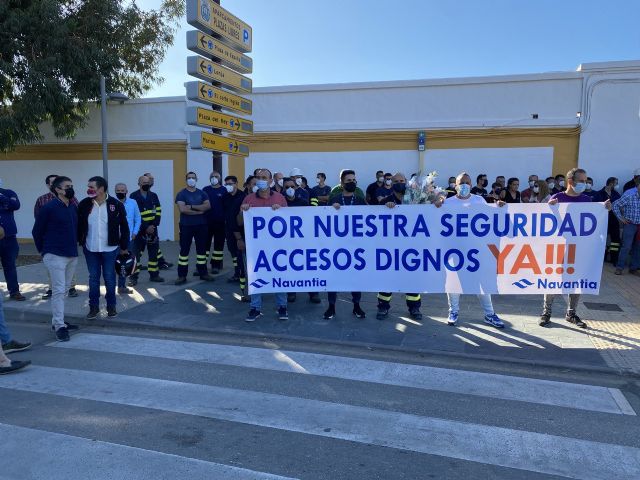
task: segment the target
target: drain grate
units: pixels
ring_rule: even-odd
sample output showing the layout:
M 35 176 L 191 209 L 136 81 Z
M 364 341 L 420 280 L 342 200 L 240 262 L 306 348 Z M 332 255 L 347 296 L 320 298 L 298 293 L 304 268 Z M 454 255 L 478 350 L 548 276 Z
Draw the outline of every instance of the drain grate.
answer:
M 617 304 L 606 303 L 592 302 L 584 302 L 584 304 L 588 309 L 593 310 L 601 311 L 618 312 L 624 312 Z

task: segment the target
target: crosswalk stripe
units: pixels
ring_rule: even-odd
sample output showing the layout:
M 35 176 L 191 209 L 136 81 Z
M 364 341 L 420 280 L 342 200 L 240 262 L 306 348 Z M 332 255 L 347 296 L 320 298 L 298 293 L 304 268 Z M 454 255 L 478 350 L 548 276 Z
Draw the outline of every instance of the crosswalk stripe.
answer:
M 29 480 L 30 479 L 66 480 L 74 478 L 97 480 L 173 480 L 177 478 L 187 478 L 191 480 L 209 480 L 213 479 L 238 480 L 284 480 L 288 478 L 221 464 L 112 443 L 4 424 L 0 424 L 3 458 L 11 460 L 3 462 L 0 478 Z M 60 460 L 53 465 L 50 460 L 53 452 L 60 456 Z
M 636 448 L 532 432 L 420 416 L 370 408 L 249 391 L 108 373 L 46 367 L 34 367 L 19 375 L 3 379 L 1 387 L 117 404 L 149 408 L 320 436 L 376 445 L 530 471 L 582 479 L 610 478 L 636 480 L 640 477 L 640 449 Z
M 480 396 L 616 414 L 636 415 L 620 390 L 596 386 L 449 369 L 300 352 L 146 338 L 82 333 L 74 336 L 71 342 L 53 342 L 51 346 L 68 349 L 77 349 L 236 366 L 314 375 L 447 392 Z

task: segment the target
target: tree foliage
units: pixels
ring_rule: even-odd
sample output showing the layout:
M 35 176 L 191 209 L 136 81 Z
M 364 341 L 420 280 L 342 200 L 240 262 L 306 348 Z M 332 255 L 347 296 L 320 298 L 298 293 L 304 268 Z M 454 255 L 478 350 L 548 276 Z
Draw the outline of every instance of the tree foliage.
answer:
M 132 97 L 138 97 L 162 80 L 157 70 L 168 48 L 172 44 L 178 21 L 184 13 L 184 0 L 164 0 L 159 10 L 142 11 L 133 0 L 0 0 L 0 150 L 8 151 L 17 145 L 42 140 L 39 124 L 51 122 L 56 136 L 70 138 L 86 124 L 89 104 L 100 99 L 100 75 L 105 75 L 107 91 L 121 91 Z

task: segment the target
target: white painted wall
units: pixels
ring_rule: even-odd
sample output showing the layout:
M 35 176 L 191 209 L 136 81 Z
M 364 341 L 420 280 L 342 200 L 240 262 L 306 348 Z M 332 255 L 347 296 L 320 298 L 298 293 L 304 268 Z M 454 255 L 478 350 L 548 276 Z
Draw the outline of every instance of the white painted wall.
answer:
M 293 167 L 301 168 L 311 185 L 315 185 L 316 172 L 324 172 L 327 176 L 327 184 L 334 185 L 339 183 L 339 171 L 344 168 L 355 168 L 360 187 L 365 187 L 375 179 L 375 171 L 380 170 L 391 173 L 402 172 L 407 176 L 419 170 L 419 151 L 365 152 L 273 153 L 259 153 L 251 155 L 246 163 L 246 175 L 252 174 L 255 168 L 265 166 L 274 172 L 281 171 L 287 176 Z M 494 148 L 427 150 L 425 157 L 425 171 L 438 171 L 439 177 L 437 183 L 446 188 L 448 176 L 454 176 L 463 171 L 470 173 L 474 182 L 477 175 L 481 173 L 487 173 L 490 184 L 497 175 L 520 178 L 521 184 L 525 184 L 530 174 L 537 174 L 543 178 L 551 174 L 553 158 L 553 147 L 538 147 L 536 148 Z
M 48 192 L 44 183 L 47 174 L 58 174 L 67 176 L 72 179 L 78 201 L 86 197 L 87 182 L 90 177 L 102 174 L 102 162 L 90 160 L 70 161 L 59 160 L 39 161 L 22 160 L 24 161 L 0 161 L 1 170 L 4 186 L 17 192 L 22 206 L 15 214 L 18 231 L 18 238 L 30 238 L 34 220 L 33 209 L 37 197 Z M 158 194 L 163 208 L 163 216 L 159 231 L 159 235 L 162 240 L 173 240 L 174 205 L 173 200 L 173 160 L 152 160 L 148 161 L 126 160 L 112 160 L 109 164 L 109 190 L 111 194 L 116 183 L 123 182 L 127 184 L 130 193 L 136 189 L 138 176 L 150 170 L 155 176 L 154 190 Z

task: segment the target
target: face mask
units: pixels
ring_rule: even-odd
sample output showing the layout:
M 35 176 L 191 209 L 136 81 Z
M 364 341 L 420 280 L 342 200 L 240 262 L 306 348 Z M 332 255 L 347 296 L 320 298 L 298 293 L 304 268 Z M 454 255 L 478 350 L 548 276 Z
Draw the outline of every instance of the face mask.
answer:
M 454 183 L 449 183 L 449 187 L 452 189 L 455 189 L 456 188 L 456 184 Z
M 539 187 L 537 186 L 533 186 L 533 192 L 537 194 L 538 192 L 539 194 Z
M 255 193 L 258 191 L 258 186 L 256 185 L 254 185 L 251 190 L 254 194 Z
M 619 184 L 616 184 L 614 187 L 615 190 L 619 190 L 620 188 Z
M 267 180 L 257 180 L 256 182 L 256 186 L 258 190 L 265 190 L 269 188 L 269 184 Z
M 144 185 L 141 185 L 140 189 L 146 192 L 149 191 L 151 186 L 148 184 Z
M 353 182 L 349 182 L 351 183 L 346 183 L 344 186 L 344 190 L 351 193 L 355 192 L 356 188 L 356 184 Z
M 211 185 L 214 186 L 218 185 L 219 183 L 219 179 L 216 177 L 212 177 L 210 180 Z
M 286 189 L 286 195 L 290 197 L 293 197 L 295 193 L 295 189 L 291 187 L 290 187 Z
M 456 187 L 456 189 L 458 193 L 461 197 L 465 197 L 469 195 L 470 193 L 471 187 L 467 184 L 461 184 Z
M 592 188 L 592 183 L 587 183 L 586 185 L 586 189 L 589 190 L 593 189 Z
M 196 183 L 196 179 L 192 178 L 188 178 L 186 182 L 189 187 L 195 187 Z
M 229 184 L 225 185 L 225 188 L 228 193 L 233 193 L 234 189 L 234 185 L 230 185 Z
M 486 188 L 488 185 L 488 180 L 483 180 L 482 185 L 483 188 Z
M 378 183 L 383 183 L 384 179 L 384 177 L 378 177 L 377 179 Z
M 577 193 L 581 193 L 585 191 L 586 189 L 586 183 L 582 183 L 576 183 L 574 187 L 574 189 Z
M 318 184 L 320 184 L 322 181 L 322 179 L 320 178 L 318 178 L 316 179 Z
M 560 187 L 564 187 L 565 186 L 565 182 L 564 180 L 560 180 L 558 183 L 558 184 Z
M 116 192 L 116 197 L 120 200 L 124 200 L 126 198 L 126 194 L 122 192 Z
M 393 184 L 393 190 L 398 193 L 404 193 L 406 190 L 406 184 L 404 183 L 395 183 L 397 184 Z
M 392 184 L 392 180 L 390 179 L 386 180 L 385 181 L 385 185 L 390 186 Z
M 528 183 L 530 188 L 533 188 L 535 184 L 535 181 L 529 181 Z
M 98 195 L 97 194 L 96 190 L 92 189 L 88 189 L 86 193 L 89 198 L 94 198 Z
M 548 186 L 550 190 L 553 190 L 555 188 L 555 184 L 554 182 L 550 182 L 549 184 L 548 182 Z
M 75 196 L 75 192 L 73 188 L 71 187 L 64 190 L 64 195 L 67 199 L 71 199 Z
M 298 178 L 295 179 L 295 183 L 297 186 L 301 186 L 302 182 L 302 179 L 298 177 Z
M 278 179 L 276 183 L 277 183 L 279 187 L 283 187 L 283 179 Z

